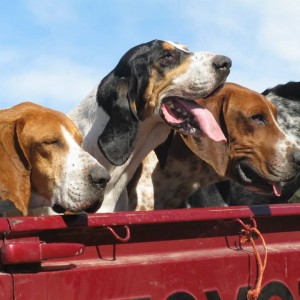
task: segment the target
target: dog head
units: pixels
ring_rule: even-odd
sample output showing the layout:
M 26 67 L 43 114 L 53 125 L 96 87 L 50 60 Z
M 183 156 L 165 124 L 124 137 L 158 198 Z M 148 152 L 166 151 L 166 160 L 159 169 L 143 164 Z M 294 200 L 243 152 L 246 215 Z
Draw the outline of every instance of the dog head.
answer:
M 281 182 L 289 181 L 297 175 L 300 169 L 300 149 L 293 140 L 288 137 L 280 128 L 276 120 L 277 116 L 277 112 L 275 106 L 262 95 L 240 86 L 228 83 L 213 97 L 208 101 L 199 100 L 198 103 L 211 112 L 218 122 L 227 139 L 227 143 L 216 142 L 204 136 L 199 138 L 191 135 L 182 135 L 183 139 L 189 148 L 199 157 L 211 165 L 220 176 L 227 176 L 236 180 L 240 183 L 249 188 L 259 192 L 273 192 L 279 196 L 281 192 Z
M 32 103 L 22 103 L 10 109 L 1 110 L 0 118 L 0 200 L 10 200 L 23 215 L 28 215 L 29 202 L 39 206 L 50 206 L 54 208 L 59 208 L 59 212 L 67 211 L 74 212 L 88 209 L 95 210 L 102 202 L 105 185 L 109 179 L 109 173 L 96 160 L 80 148 L 82 137 L 73 123 L 63 114 Z
M 199 111 L 200 107 L 194 102 L 198 98 L 206 98 L 220 88 L 224 83 L 229 73 L 232 61 L 227 57 L 205 52 L 189 52 L 186 47 L 175 43 L 156 40 L 139 45 L 129 50 L 121 59 L 115 68 L 101 82 L 98 88 L 97 99 L 99 106 L 104 110 L 108 117 L 108 121 L 98 140 L 99 148 L 109 162 L 115 165 L 122 165 L 129 157 L 133 151 L 140 122 L 150 118 L 156 118 L 158 122 L 163 121 L 171 128 L 187 133 L 194 134 L 199 126 L 198 122 L 201 117 Z M 223 138 L 216 135 L 216 139 Z

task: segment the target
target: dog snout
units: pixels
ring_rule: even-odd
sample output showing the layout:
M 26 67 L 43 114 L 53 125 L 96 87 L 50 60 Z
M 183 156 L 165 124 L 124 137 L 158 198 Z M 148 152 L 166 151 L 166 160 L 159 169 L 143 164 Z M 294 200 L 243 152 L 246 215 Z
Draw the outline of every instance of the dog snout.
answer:
M 96 166 L 92 168 L 89 173 L 89 177 L 92 184 L 98 188 L 102 189 L 106 187 L 107 184 L 110 179 L 110 176 L 108 172 L 104 167 L 100 166 Z
M 225 56 L 221 55 L 217 55 L 213 58 L 212 63 L 213 65 L 216 70 L 227 71 L 229 71 L 232 65 L 232 63 L 231 59 Z

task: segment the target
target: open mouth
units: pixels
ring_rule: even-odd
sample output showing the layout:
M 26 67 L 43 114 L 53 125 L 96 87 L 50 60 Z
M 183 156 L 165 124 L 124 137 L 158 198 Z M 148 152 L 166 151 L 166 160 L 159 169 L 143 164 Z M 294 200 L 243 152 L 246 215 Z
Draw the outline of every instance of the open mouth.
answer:
M 227 141 L 219 125 L 210 111 L 202 107 L 194 101 L 186 99 L 179 97 L 168 97 L 163 100 L 160 111 L 162 117 L 166 122 L 169 126 L 177 130 L 184 135 L 191 135 L 200 137 L 203 133 L 213 140 L 218 141 Z
M 246 163 L 239 163 L 237 167 L 238 175 L 241 183 L 246 186 L 250 189 L 261 192 L 266 193 L 271 193 L 273 192 L 276 196 L 280 196 L 282 192 L 282 186 L 280 182 L 275 182 L 269 181 L 259 174 L 250 166 Z

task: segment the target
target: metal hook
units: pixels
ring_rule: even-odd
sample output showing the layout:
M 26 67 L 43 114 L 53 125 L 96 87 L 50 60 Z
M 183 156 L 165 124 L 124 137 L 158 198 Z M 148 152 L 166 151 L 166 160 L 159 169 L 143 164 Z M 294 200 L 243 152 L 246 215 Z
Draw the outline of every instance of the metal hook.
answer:
M 114 230 L 114 229 L 109 226 L 104 227 L 109 230 L 118 241 L 123 242 L 128 242 L 130 238 L 130 230 L 128 226 L 126 225 L 124 225 L 124 227 L 126 231 L 126 236 L 123 238 L 118 235 Z
M 250 227 L 251 229 L 251 225 L 247 224 L 246 224 L 240 219 L 235 219 L 236 221 L 240 223 L 240 224 L 245 230 L 249 230 Z M 252 227 L 254 228 L 257 228 L 257 224 L 255 219 L 253 218 L 248 218 L 252 221 L 253 225 Z

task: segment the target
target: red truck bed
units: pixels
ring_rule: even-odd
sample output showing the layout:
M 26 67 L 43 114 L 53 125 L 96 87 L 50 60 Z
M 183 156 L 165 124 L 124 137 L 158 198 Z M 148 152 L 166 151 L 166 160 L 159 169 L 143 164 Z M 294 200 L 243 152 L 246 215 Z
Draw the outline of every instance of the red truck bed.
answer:
M 1 246 L 0 283 L 0 299 L 26 299 L 30 300 L 57 299 L 91 299 L 172 300 L 176 299 L 183 300 L 201 299 L 210 300 L 225 300 L 246 299 L 248 290 L 254 287 L 258 278 L 258 259 L 250 242 L 240 243 L 244 228 L 241 222 L 257 227 L 265 241 L 268 253 L 266 266 L 262 279 L 260 299 L 280 300 L 299 299 L 300 279 L 299 255 L 300 247 L 300 205 L 296 204 L 283 205 L 198 209 L 189 209 L 146 212 L 130 212 L 106 214 L 34 217 L 0 218 Z M 253 235 L 255 246 L 263 262 L 265 254 L 261 238 Z

